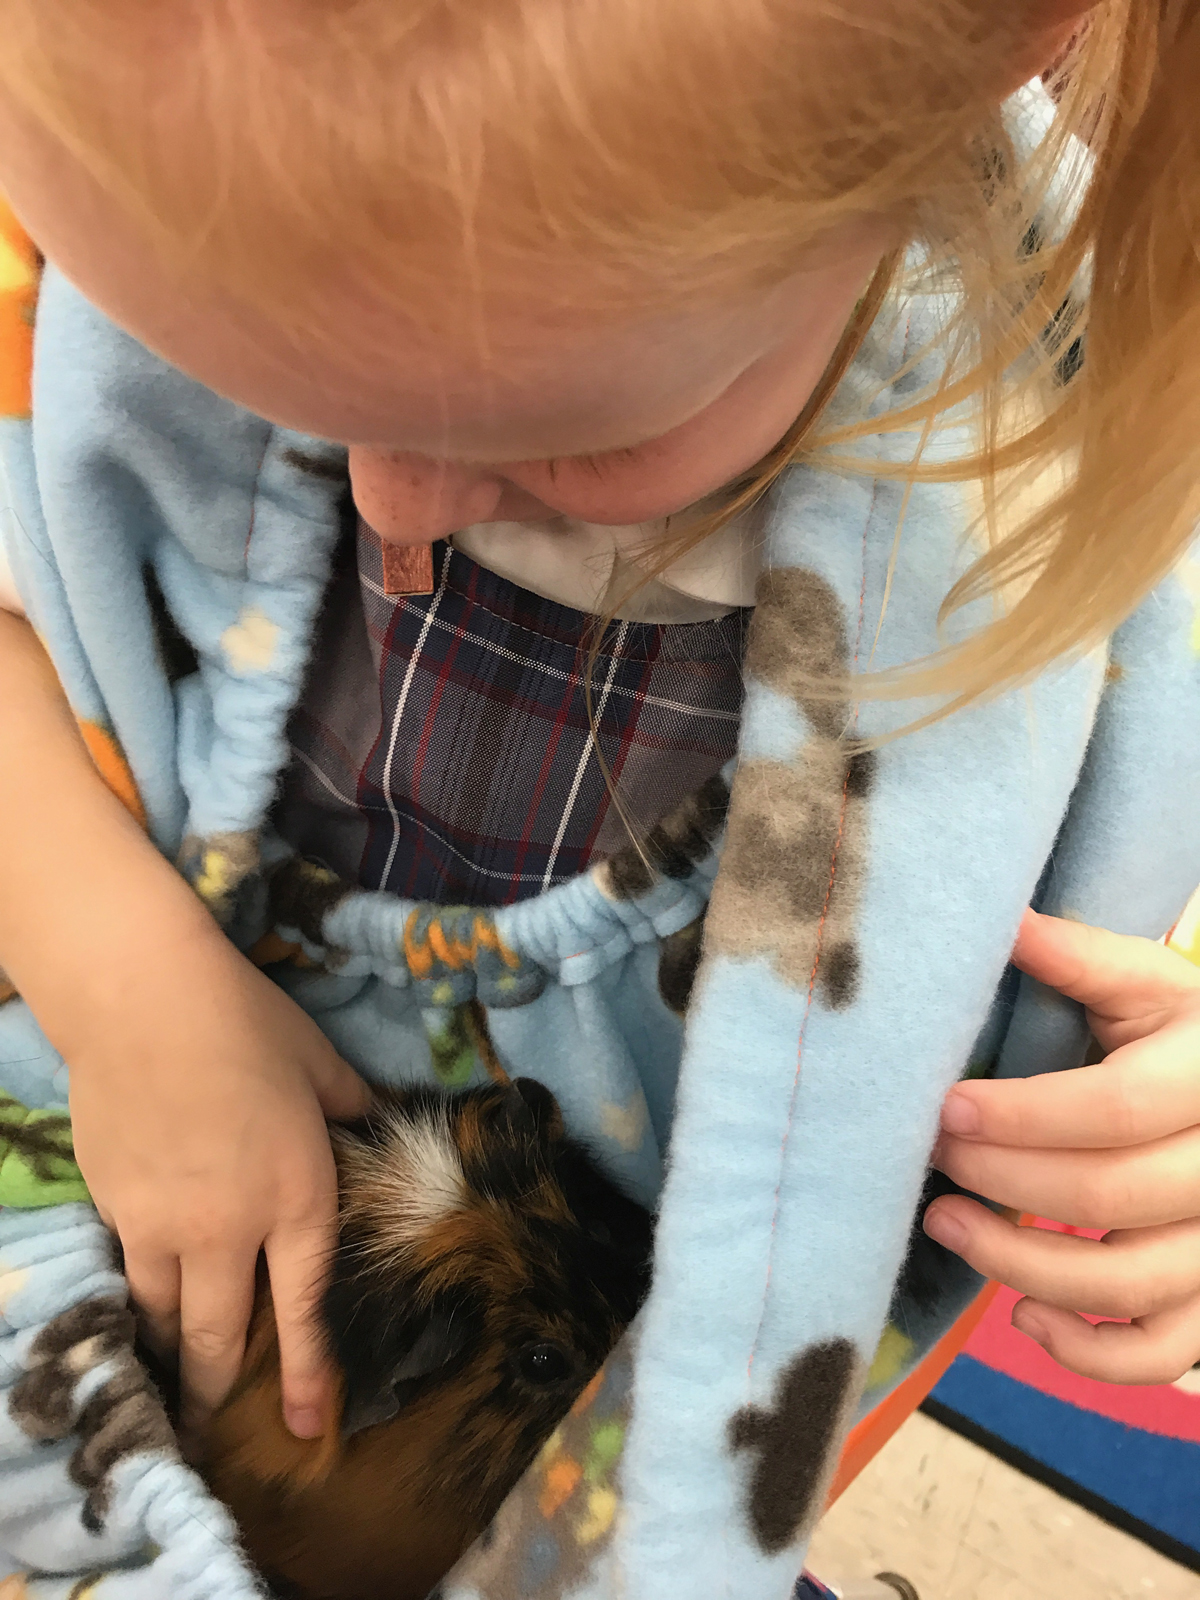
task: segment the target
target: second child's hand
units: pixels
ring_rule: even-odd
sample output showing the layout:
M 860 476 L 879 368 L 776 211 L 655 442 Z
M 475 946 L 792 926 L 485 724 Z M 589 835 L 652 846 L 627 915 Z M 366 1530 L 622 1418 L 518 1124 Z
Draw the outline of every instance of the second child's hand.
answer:
M 962 1187 L 1012 1208 L 1083 1228 L 1109 1230 L 1101 1241 L 1016 1225 L 964 1196 L 942 1197 L 925 1213 L 925 1231 L 985 1274 L 1023 1292 L 1012 1321 L 1064 1366 L 1087 1377 L 1119 1383 L 1173 1383 L 1200 1359 L 1200 969 L 1150 940 L 1129 938 L 1029 912 L 1014 951 L 1014 962 L 1029 975 L 1086 1005 L 1090 1028 L 1107 1055 L 1100 1064 L 1026 1079 L 961 1083 L 948 1094 L 934 1164 Z M 1091 1324 L 1086 1313 L 1113 1320 Z

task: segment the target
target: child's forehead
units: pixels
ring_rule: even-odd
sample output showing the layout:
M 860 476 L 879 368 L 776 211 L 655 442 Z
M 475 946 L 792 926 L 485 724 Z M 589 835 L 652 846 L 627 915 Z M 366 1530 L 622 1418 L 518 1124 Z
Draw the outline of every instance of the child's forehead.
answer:
M 855 251 L 839 273 L 800 273 L 773 291 L 753 290 L 721 307 L 697 307 L 647 316 L 637 310 L 598 321 L 582 311 L 549 316 L 533 282 L 528 298 L 479 323 L 477 340 L 452 338 L 409 322 L 392 308 L 374 319 L 356 314 L 354 303 L 331 300 L 330 323 L 310 339 L 288 333 L 276 341 L 274 328 L 259 323 L 248 341 L 229 337 L 230 324 L 199 318 L 185 348 L 176 348 L 177 363 L 193 371 L 206 359 L 221 363 L 211 386 L 233 392 L 269 416 L 283 413 L 290 394 L 304 413 L 291 420 L 326 436 L 480 460 L 579 454 L 617 449 L 656 437 L 685 421 L 728 389 L 742 373 L 811 330 L 821 339 L 830 317 L 840 326 L 845 321 L 845 274 L 863 283 L 881 253 L 873 246 Z
M 615 449 L 658 437 L 706 406 L 764 354 L 845 312 L 846 279 L 866 280 L 882 247 L 869 230 L 848 233 L 842 245 L 771 289 L 747 288 L 716 303 L 643 311 L 635 300 L 627 314 L 596 315 L 570 307 L 570 285 L 531 264 L 522 292 L 484 310 L 464 304 L 457 329 L 435 331 L 394 303 L 373 302 L 351 274 L 329 276 L 315 311 L 299 324 L 264 307 L 238 305 L 204 280 L 188 283 L 162 267 L 136 225 L 79 170 L 33 137 L 11 140 L 3 176 L 35 239 L 83 292 L 136 337 L 209 387 L 269 418 L 327 438 L 482 460 L 580 454 Z
M 535 293 L 480 329 L 478 344 L 449 340 L 390 312 L 375 321 L 331 300 L 329 323 L 308 337 L 278 330 L 254 312 L 231 315 L 222 307 L 198 308 L 193 318 L 142 334 L 179 366 L 253 410 L 322 436 L 483 462 L 596 453 L 635 445 L 674 429 L 724 394 L 746 371 L 802 340 L 808 328 L 823 343 L 828 322 L 841 326 L 848 314 L 844 285 L 801 274 L 772 294 L 756 292 L 729 306 L 595 321 L 583 314 L 547 319 Z M 848 266 L 853 279 L 864 282 L 878 256 L 873 249 Z

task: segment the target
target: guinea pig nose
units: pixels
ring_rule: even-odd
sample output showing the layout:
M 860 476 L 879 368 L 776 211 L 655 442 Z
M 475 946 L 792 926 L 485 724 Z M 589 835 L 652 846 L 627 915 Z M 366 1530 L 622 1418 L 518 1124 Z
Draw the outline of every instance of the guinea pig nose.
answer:
M 520 1076 L 512 1082 L 509 1094 L 519 1100 L 521 1107 L 519 1123 L 515 1110 L 512 1117 L 518 1126 L 523 1126 L 545 1138 L 552 1139 L 560 1138 L 564 1131 L 563 1120 L 557 1100 L 548 1088 L 536 1080 Z

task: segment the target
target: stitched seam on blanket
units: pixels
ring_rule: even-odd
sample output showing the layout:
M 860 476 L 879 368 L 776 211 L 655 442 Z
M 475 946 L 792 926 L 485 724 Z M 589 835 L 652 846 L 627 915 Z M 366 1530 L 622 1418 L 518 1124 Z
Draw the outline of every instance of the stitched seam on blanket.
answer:
M 758 1323 L 747 1362 L 747 1379 L 751 1376 L 761 1334 L 773 1273 L 775 1241 L 779 1214 L 784 1164 L 793 1128 L 802 1066 L 804 1039 L 815 996 L 815 988 L 823 950 L 823 936 L 836 877 L 838 858 L 844 831 L 850 775 L 849 769 L 844 782 L 837 832 L 831 852 L 828 883 L 816 934 L 816 946 L 810 973 L 804 1013 L 800 1026 L 796 1050 L 796 1062 L 786 1124 L 781 1141 L 778 1172 L 770 1230 L 771 1240 Z M 862 541 L 862 569 L 854 657 L 854 665 L 858 664 L 862 635 L 865 605 L 867 537 L 877 498 L 878 486 L 876 482 L 864 522 Z M 856 704 L 851 721 L 858 714 Z

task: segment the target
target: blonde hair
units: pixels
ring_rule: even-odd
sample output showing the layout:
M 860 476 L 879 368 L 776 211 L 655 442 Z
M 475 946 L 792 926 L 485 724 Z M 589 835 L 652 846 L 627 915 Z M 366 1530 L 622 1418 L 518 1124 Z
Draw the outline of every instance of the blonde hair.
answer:
M 1003 486 L 1055 462 L 1067 465 L 1062 485 L 1016 528 L 1008 527 L 946 599 L 945 613 L 985 593 L 1016 596 L 968 640 L 868 689 L 886 695 L 945 693 L 951 707 L 1028 677 L 1056 657 L 1097 643 L 1148 592 L 1184 550 L 1200 510 L 1200 134 L 1192 107 L 1200 72 L 1200 0 L 1107 0 L 1090 11 L 1062 67 L 1060 113 L 1030 160 L 1019 158 L 998 110 L 1008 68 L 1064 0 L 609 0 L 0 0 L 0 79 L 10 98 L 57 137 L 133 217 L 160 258 L 299 328 L 319 319 L 323 283 L 353 279 L 367 300 L 400 305 L 449 339 L 486 326 L 488 307 L 519 300 L 531 264 L 559 266 L 565 304 L 599 319 L 723 299 L 784 280 L 843 222 L 886 218 L 947 294 L 941 376 L 929 390 L 881 420 L 822 428 L 820 446 L 848 471 L 884 470 L 849 449 L 867 431 L 932 429 L 951 407 L 973 402 L 980 447 L 963 460 L 887 468 L 912 478 L 978 480 L 996 527 Z M 812 443 L 821 410 L 897 265 L 887 262 L 806 415 L 729 501 L 746 503 Z M 1058 233 L 1030 227 L 1054 181 Z M 1094 171 L 1068 158 L 1071 137 L 1084 133 L 1094 152 Z M 1082 273 L 1091 291 L 1071 302 Z

